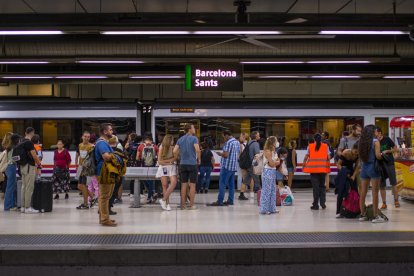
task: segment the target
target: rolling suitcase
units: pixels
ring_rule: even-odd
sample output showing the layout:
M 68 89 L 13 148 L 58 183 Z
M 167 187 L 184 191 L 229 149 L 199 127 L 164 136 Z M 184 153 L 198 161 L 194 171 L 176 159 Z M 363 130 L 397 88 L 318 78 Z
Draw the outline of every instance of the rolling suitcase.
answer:
M 18 180 L 17 183 L 17 207 L 20 208 L 21 206 L 21 196 L 22 184 L 22 180 Z
M 36 179 L 32 198 L 32 207 L 37 210 L 38 210 L 43 213 L 44 212 L 51 212 L 53 207 L 53 183 L 52 181 L 41 178 L 40 179 Z

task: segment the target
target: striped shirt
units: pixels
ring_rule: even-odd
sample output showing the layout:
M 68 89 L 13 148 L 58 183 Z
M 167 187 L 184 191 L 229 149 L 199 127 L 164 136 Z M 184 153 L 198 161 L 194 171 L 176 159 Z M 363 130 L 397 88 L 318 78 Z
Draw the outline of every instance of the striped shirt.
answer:
M 226 169 L 230 171 L 237 171 L 238 166 L 238 162 L 237 162 L 240 152 L 240 144 L 238 140 L 237 140 L 233 137 L 226 142 L 223 147 L 223 152 L 228 152 L 229 154 L 227 158 L 222 157 L 221 160 L 221 167 Z

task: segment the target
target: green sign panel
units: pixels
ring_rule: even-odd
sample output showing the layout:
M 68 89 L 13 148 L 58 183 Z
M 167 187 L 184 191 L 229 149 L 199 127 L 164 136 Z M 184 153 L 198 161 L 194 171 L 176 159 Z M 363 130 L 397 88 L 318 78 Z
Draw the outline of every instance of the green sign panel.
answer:
M 219 63 L 217 64 L 196 64 L 186 65 L 185 80 L 186 81 L 185 86 L 187 91 L 243 91 L 243 68 L 241 64 L 227 64 Z

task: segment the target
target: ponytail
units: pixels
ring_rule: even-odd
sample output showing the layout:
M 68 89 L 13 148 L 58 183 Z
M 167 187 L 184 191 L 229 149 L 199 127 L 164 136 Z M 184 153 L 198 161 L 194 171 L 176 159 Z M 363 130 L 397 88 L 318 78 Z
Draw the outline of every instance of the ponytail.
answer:
M 315 150 L 318 151 L 319 151 L 319 150 L 321 146 L 321 142 L 322 138 L 320 134 L 316 134 L 314 137 L 315 143 L 316 141 L 316 146 Z

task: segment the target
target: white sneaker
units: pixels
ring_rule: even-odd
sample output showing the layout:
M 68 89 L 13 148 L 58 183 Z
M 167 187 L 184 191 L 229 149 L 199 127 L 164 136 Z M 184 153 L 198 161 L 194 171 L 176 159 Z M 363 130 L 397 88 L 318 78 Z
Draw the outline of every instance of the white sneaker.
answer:
M 21 207 L 20 210 L 21 213 L 25 213 L 25 208 L 23 207 Z
M 166 208 L 167 211 L 171 211 L 172 210 L 169 204 L 168 204 Z
M 31 207 L 29 208 L 27 208 L 25 212 L 30 214 L 34 214 L 39 213 L 39 210 L 36 210 Z
M 385 219 L 380 216 L 377 216 L 376 218 L 372 220 L 372 223 L 384 223 L 385 221 Z
M 251 192 L 250 194 L 250 198 L 253 198 L 254 200 L 255 194 Z
M 361 216 L 359 219 L 359 221 L 363 222 L 364 221 L 368 221 L 369 220 L 368 217 L 364 216 Z
M 336 217 L 337 219 L 344 218 L 340 213 L 336 215 Z
M 160 199 L 159 202 L 163 210 L 167 210 L 167 206 L 166 202 L 162 199 Z

